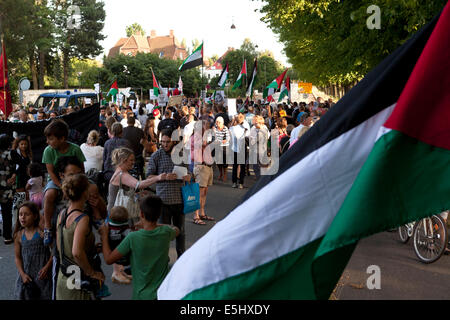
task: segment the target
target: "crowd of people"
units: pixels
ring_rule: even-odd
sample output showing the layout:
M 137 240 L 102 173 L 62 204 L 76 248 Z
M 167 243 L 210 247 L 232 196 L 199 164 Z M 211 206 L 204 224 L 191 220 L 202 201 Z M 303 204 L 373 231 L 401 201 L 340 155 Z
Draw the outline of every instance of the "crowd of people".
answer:
M 112 282 L 133 285 L 133 299 L 156 299 L 156 291 L 168 271 L 168 255 L 170 242 L 175 239 L 177 258 L 185 251 L 185 218 L 181 188 L 186 183 L 194 181 L 200 186 L 200 208 L 194 212 L 193 224 L 202 225 L 215 221 L 214 216 L 205 210 L 208 191 L 214 180 L 214 168 L 219 172 L 217 180 L 227 184 L 231 167 L 231 188 L 245 188 L 245 177 L 253 173 L 258 179 L 262 169 L 270 165 L 270 157 L 274 149 L 282 155 L 322 116 L 333 106 L 333 101 L 319 98 L 309 103 L 270 103 L 237 99 L 237 115 L 230 116 L 225 105 L 202 104 L 201 100 L 184 98 L 181 105 L 160 108 L 149 101 L 139 104 L 136 109 L 112 104 L 100 108 L 99 129 L 91 131 L 83 143 L 71 141 L 68 126 L 58 114 L 53 115 L 31 108 L 21 108 L 12 118 L 22 122 L 56 118 L 49 122 L 43 133 L 48 141 L 40 163 L 33 162 L 31 138 L 23 134 L 15 137 L 5 134 L 0 135 L 0 202 L 3 224 L 4 244 L 14 244 L 18 276 L 15 293 L 17 299 L 99 299 L 110 295 L 101 266 L 99 254 L 103 254 L 105 263 L 113 265 Z M 81 283 L 70 282 L 74 265 L 81 271 Z M 175 162 L 173 155 L 177 151 L 186 162 L 180 164 Z M 185 167 L 186 174 L 179 176 L 173 169 L 177 166 Z M 101 241 L 96 245 L 96 233 Z

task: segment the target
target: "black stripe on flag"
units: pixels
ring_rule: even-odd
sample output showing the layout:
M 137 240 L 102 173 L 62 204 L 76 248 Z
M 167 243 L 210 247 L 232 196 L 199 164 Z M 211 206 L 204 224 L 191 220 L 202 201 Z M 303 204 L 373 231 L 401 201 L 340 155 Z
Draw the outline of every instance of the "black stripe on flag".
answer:
M 194 60 L 184 63 L 186 64 L 183 64 L 179 71 L 181 72 L 182 71 L 196 67 L 202 65 L 202 58 Z
M 281 156 L 277 174 L 262 176 L 244 196 L 242 202 L 248 199 L 273 180 L 314 151 L 348 131 L 356 127 L 384 109 L 396 103 L 427 41 L 431 34 L 440 15 L 439 13 L 432 21 L 425 26 L 405 43 L 386 58 L 370 72 L 316 123 L 311 129 L 307 131 L 295 145 Z

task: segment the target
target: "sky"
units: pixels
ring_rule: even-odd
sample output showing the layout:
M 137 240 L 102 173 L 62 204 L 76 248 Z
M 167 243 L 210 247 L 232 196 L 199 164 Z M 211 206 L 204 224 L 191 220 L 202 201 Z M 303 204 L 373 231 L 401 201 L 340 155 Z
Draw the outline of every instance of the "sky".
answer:
M 286 66 L 290 66 L 283 51 L 283 45 L 278 41 L 278 37 L 270 30 L 264 22 L 260 21 L 262 14 L 254 11 L 262 7 L 262 1 L 240 0 L 167 0 L 163 1 L 131 0 L 124 1 L 114 0 L 104 0 L 105 4 L 106 18 L 103 33 L 107 38 L 100 43 L 104 49 L 104 54 L 107 55 L 109 51 L 121 37 L 126 37 L 126 27 L 136 22 L 142 26 L 148 36 L 151 30 L 155 30 L 157 36 L 169 35 L 169 30 L 174 30 L 174 35 L 181 44 L 182 38 L 186 39 L 186 46 L 191 48 L 193 39 L 204 40 L 204 55 L 210 57 L 216 53 L 219 57 L 230 47 L 239 48 L 245 38 L 250 38 L 252 42 L 258 46 L 257 51 L 270 50 L 274 55 L 275 59 Z M 231 29 L 232 22 L 236 25 L 236 29 Z

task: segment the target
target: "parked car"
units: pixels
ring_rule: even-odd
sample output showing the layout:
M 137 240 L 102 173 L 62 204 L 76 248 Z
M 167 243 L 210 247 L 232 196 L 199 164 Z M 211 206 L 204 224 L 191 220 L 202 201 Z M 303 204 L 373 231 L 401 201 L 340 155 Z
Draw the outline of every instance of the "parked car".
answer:
M 44 108 L 44 112 L 49 112 L 55 110 L 59 112 L 64 109 L 70 106 L 73 107 L 78 106 L 82 109 L 83 105 L 94 104 L 98 102 L 98 95 L 94 92 L 76 92 L 67 91 L 63 92 L 45 93 L 39 96 L 34 104 L 35 109 Z

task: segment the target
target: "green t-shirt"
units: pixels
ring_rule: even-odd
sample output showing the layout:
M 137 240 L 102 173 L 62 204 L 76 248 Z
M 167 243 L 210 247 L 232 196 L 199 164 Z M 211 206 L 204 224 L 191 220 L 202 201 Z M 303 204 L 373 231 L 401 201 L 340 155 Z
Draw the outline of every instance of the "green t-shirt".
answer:
M 133 300 L 153 300 L 157 298 L 157 290 L 167 274 L 169 269 L 169 251 L 170 243 L 176 236 L 176 231 L 168 226 L 160 226 L 155 229 L 150 231 L 142 229 L 128 234 L 124 240 L 119 245 L 116 249 L 123 255 L 130 254 L 130 258 L 131 270 L 133 278 Z
M 82 151 L 79 146 L 70 142 L 67 142 L 69 145 L 68 149 L 66 153 L 61 153 L 55 149 L 49 146 L 46 147 L 44 151 L 42 159 L 42 163 L 47 164 L 51 164 L 55 166 L 57 161 L 60 157 L 67 156 L 76 156 L 83 164 L 86 160 L 86 159 Z M 49 176 L 49 180 L 51 180 L 50 178 Z

